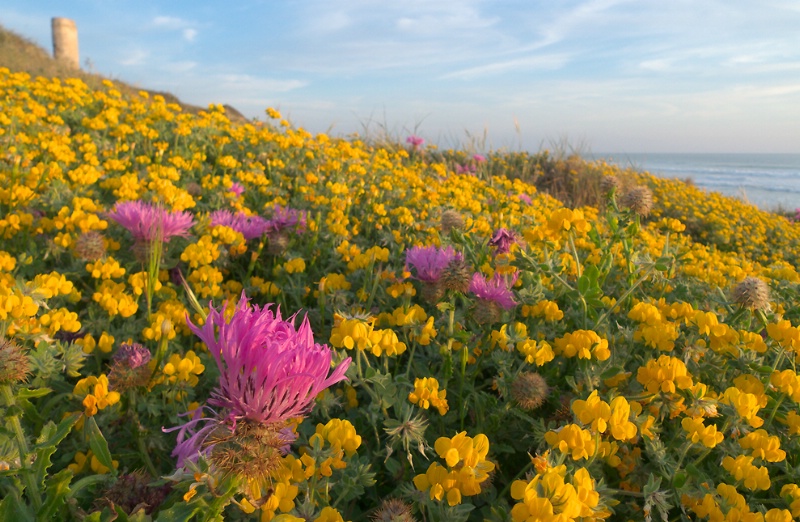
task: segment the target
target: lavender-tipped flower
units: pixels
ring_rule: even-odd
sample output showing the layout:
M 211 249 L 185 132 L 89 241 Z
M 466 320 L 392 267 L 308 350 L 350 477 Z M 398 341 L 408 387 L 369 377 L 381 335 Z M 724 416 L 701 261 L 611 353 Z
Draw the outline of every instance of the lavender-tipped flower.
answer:
M 262 236 L 269 227 L 267 220 L 259 216 L 249 216 L 241 212 L 234 214 L 227 210 L 219 210 L 211 213 L 210 218 L 212 227 L 220 225 L 228 227 L 242 234 L 246 240 L 257 238 Z
M 480 300 L 485 301 L 492 302 L 507 310 L 514 308 L 517 304 L 508 283 L 504 277 L 499 274 L 495 274 L 491 280 L 486 279 L 481 273 L 475 273 L 469 286 L 469 291 L 476 295 Z M 516 283 L 516 276 L 512 279 L 511 284 Z
M 434 283 L 438 282 L 447 266 L 456 259 L 461 257 L 461 253 L 456 253 L 454 249 L 450 246 L 440 249 L 434 246 L 427 247 L 414 247 L 407 251 L 406 256 L 406 266 L 413 269 L 416 279 L 429 283 Z
M 495 231 L 488 245 L 496 248 L 496 254 L 501 254 L 509 252 L 512 245 L 517 242 L 517 237 L 515 233 L 505 228 L 500 228 Z
M 126 201 L 128 202 L 117 203 L 113 211 L 108 214 L 109 218 L 115 221 L 128 230 L 137 241 L 151 242 L 156 241 L 169 242 L 172 237 L 188 235 L 189 229 L 194 225 L 194 220 L 191 214 L 187 212 L 171 212 L 164 209 L 142 201 Z
M 196 458 L 199 452 L 213 452 L 214 441 L 225 441 L 223 447 L 250 447 L 243 439 L 232 441 L 231 436 L 281 441 L 281 451 L 289 449 L 285 446 L 294 439 L 285 430 L 289 419 L 306 415 L 311 410 L 315 397 L 326 388 L 343 380 L 351 359 L 347 357 L 331 372 L 332 352 L 327 346 L 315 343 L 308 319 L 304 319 L 299 327 L 295 327 L 292 320 L 284 321 L 279 311 L 274 312 L 268 307 L 248 306 L 248 298 L 243 294 L 230 321 L 225 321 L 225 306 L 219 311 L 212 306 L 204 325 L 200 328 L 187 319 L 188 327 L 207 345 L 219 368 L 220 374 L 219 386 L 212 392 L 208 405 L 219 408 L 212 418 L 200 418 L 200 409 L 192 413 L 192 419 L 179 428 L 178 444 L 173 453 L 181 462 Z

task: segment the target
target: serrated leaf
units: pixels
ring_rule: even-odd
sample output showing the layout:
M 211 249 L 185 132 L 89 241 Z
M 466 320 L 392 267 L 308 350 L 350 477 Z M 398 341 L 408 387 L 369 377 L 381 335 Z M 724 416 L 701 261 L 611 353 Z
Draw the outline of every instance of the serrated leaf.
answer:
M 73 476 L 72 470 L 65 469 L 46 480 L 46 495 L 44 502 L 37 515 L 38 520 L 43 521 L 58 520 L 57 514 L 65 504 L 66 498 L 70 491 L 69 486 Z
M 10 489 L 0 503 L 0 520 L 6 521 L 31 522 L 35 520 L 34 515 L 26 504 L 23 503 L 16 489 Z
M 44 388 L 25 389 L 25 388 L 17 390 L 17 398 L 36 398 L 44 396 L 52 392 L 52 389 L 42 387 Z
M 117 471 L 113 465 L 113 460 L 107 442 L 93 417 L 90 417 L 84 422 L 85 432 L 89 440 L 90 446 L 94 454 L 97 458 L 99 462 L 109 469 L 113 476 L 117 476 Z
M 47 470 L 52 464 L 50 459 L 57 449 L 58 444 L 68 435 L 73 427 L 80 417 L 80 414 L 76 413 L 67 417 L 57 425 L 50 420 L 43 428 L 38 439 L 35 450 L 36 456 L 36 461 L 33 466 L 36 482 L 42 484 L 47 474 Z

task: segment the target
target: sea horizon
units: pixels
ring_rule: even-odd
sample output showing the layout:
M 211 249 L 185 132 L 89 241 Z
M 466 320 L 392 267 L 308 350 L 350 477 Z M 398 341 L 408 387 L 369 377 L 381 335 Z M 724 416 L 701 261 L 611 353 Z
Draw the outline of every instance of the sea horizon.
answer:
M 604 160 L 624 168 L 632 168 L 665 178 L 690 179 L 698 187 L 711 192 L 716 192 L 748 202 L 764 210 L 775 211 L 792 211 L 800 206 L 800 153 L 745 153 L 741 152 L 725 153 L 712 152 L 668 153 L 661 152 L 629 153 L 592 153 L 583 156 L 592 160 Z

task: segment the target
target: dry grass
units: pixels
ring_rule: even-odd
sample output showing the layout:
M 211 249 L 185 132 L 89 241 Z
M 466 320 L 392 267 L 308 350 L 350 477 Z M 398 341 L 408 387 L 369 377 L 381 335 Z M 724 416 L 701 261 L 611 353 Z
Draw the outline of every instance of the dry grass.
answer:
M 91 87 L 96 89 L 101 87 L 103 80 L 111 80 L 120 91 L 126 94 L 133 94 L 144 90 L 151 95 L 160 95 L 169 103 L 176 103 L 188 112 L 197 113 L 205 108 L 184 103 L 171 93 L 145 89 L 133 86 L 122 81 L 109 78 L 102 75 L 73 69 L 54 59 L 49 52 L 27 38 L 0 26 L 0 67 L 5 67 L 14 72 L 25 72 L 34 77 L 40 76 L 50 78 L 78 78 Z M 228 105 L 224 105 L 227 117 L 234 122 L 243 122 L 248 120 L 234 108 Z

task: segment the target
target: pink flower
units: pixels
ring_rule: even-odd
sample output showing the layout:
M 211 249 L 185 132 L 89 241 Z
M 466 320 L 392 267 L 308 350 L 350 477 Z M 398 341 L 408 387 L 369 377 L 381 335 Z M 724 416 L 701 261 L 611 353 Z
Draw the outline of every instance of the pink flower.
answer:
M 219 210 L 211 213 L 210 217 L 212 226 L 222 225 L 230 228 L 242 234 L 246 240 L 257 238 L 263 235 L 269 226 L 267 220 L 259 216 L 248 216 L 241 211 L 235 214 L 227 210 Z
M 492 302 L 507 310 L 514 308 L 517 304 L 510 288 L 504 277 L 496 273 L 492 279 L 488 281 L 481 273 L 475 273 L 469 286 L 469 291 L 476 295 L 480 300 Z M 510 284 L 516 282 L 516 274 Z
M 244 193 L 245 189 L 242 185 L 237 182 L 233 182 L 231 186 L 228 190 L 228 191 L 233 193 L 238 197 L 239 197 Z
M 452 261 L 461 259 L 461 254 L 456 252 L 451 246 L 441 249 L 434 246 L 429 247 L 414 247 L 407 251 L 406 256 L 406 266 L 414 269 L 418 280 L 430 283 L 434 283 L 439 280 L 444 270 Z
M 532 201 L 531 197 L 526 194 L 523 193 L 518 195 L 518 198 L 522 201 L 528 205 L 532 205 Z
M 271 234 L 275 234 L 280 233 L 288 229 L 293 229 L 299 232 L 303 232 L 306 227 L 306 212 L 285 207 L 285 208 L 278 205 L 274 206 L 272 218 L 267 221 L 267 231 Z
M 486 161 L 486 157 L 480 154 L 474 154 L 472 157 L 473 160 L 478 163 L 481 163 Z
M 499 228 L 494 234 L 488 244 L 497 248 L 496 254 L 500 254 L 509 252 L 510 248 L 517 240 L 515 233 L 505 228 Z
M 171 212 L 164 209 L 142 201 L 129 201 L 116 204 L 114 210 L 107 215 L 111 219 L 130 231 L 135 239 L 148 242 L 158 241 L 169 242 L 172 237 L 179 236 L 185 237 L 194 223 L 192 215 L 187 212 Z
M 406 142 L 412 145 L 412 147 L 416 149 L 417 148 L 424 144 L 425 140 L 422 138 L 415 135 L 411 135 L 407 137 Z
M 192 419 L 179 428 L 178 443 L 172 454 L 179 458 L 179 466 L 186 459 L 193 459 L 202 451 L 212 451 L 204 441 L 217 427 L 224 426 L 231 432 L 235 432 L 237 422 L 245 422 L 251 425 L 280 425 L 292 418 L 306 415 L 312 408 L 316 396 L 331 385 L 346 379 L 345 374 L 352 359 L 346 358 L 331 372 L 332 352 L 327 346 L 315 343 L 308 319 L 304 318 L 299 327 L 294 327 L 294 318 L 283 320 L 279 311 L 273 312 L 268 305 L 263 308 L 249 305 L 244 292 L 230 321 L 225 321 L 225 306 L 220 310 L 211 307 L 205 324 L 199 328 L 187 318 L 188 327 L 206 344 L 220 371 L 219 385 L 212 393 L 208 404 L 219 409 L 204 408 L 214 415 L 209 418 L 200 418 L 200 409 L 192 412 Z

